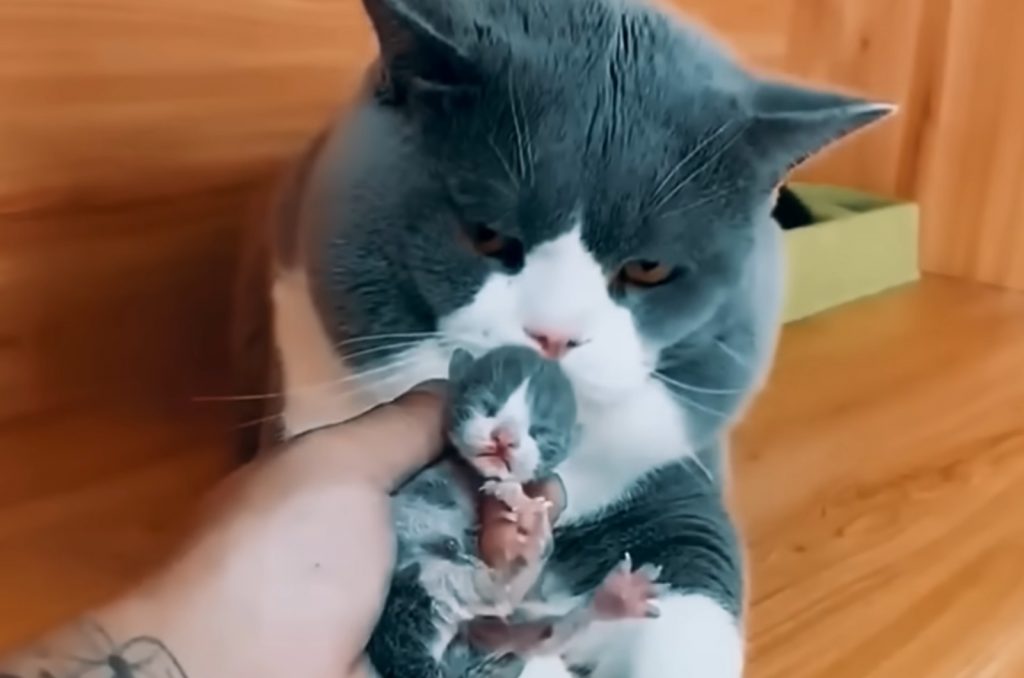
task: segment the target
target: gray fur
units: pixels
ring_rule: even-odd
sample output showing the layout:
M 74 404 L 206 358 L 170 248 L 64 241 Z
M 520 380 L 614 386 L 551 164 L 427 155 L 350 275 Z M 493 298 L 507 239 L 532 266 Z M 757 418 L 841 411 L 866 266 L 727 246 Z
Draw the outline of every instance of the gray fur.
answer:
M 308 247 L 314 289 L 333 339 L 436 331 L 439 319 L 467 305 L 492 271 L 516 272 L 532 249 L 564 233 L 578 210 L 584 244 L 611 278 L 624 261 L 651 259 L 676 267 L 672 280 L 651 289 L 612 288 L 615 301 L 629 310 L 641 335 L 660 348 L 656 368 L 667 379 L 700 445 L 699 459 L 719 478 L 722 454 L 715 441 L 757 384 L 773 348 L 779 294 L 778 232 L 770 217 L 773 189 L 793 166 L 831 142 L 885 115 L 890 109 L 850 97 L 761 80 L 741 69 L 723 49 L 699 32 L 647 6 L 625 0 L 364 0 L 382 42 L 382 75 L 375 90 L 331 137 L 310 190 L 321 220 Z M 735 533 L 723 507 L 719 482 L 706 482 L 682 462 L 651 473 L 619 505 L 558 532 L 551 576 L 575 591 L 584 591 L 628 549 L 639 562 L 656 562 L 676 589 L 708 594 L 739 615 L 743 579 Z M 481 257 L 463 242 L 463 226 L 483 222 L 518 244 L 499 259 Z M 358 369 L 381 363 L 390 352 L 357 352 L 348 357 Z

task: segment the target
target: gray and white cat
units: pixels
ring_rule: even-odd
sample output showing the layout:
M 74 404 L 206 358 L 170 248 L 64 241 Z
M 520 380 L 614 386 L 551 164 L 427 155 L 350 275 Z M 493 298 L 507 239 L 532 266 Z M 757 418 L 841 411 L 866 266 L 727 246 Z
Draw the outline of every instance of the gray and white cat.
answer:
M 628 551 L 638 564 L 657 563 L 671 587 L 657 620 L 605 622 L 588 627 L 557 656 L 529 659 L 524 676 L 554 678 L 582 666 L 594 678 L 733 678 L 743 671 L 743 590 L 741 552 L 721 495 L 726 465 L 720 437 L 761 381 L 776 341 L 780 292 L 779 229 L 770 218 L 775 188 L 794 165 L 832 142 L 886 115 L 891 107 L 754 77 L 701 33 L 655 9 L 625 0 L 363 0 L 380 42 L 381 56 L 361 100 L 318 146 L 281 212 L 273 294 L 275 340 L 280 359 L 285 432 L 293 434 L 356 414 L 426 379 L 443 377 L 456 347 L 479 354 L 502 344 L 528 345 L 558 361 L 575 389 L 581 433 L 560 471 L 570 502 L 556 525 L 554 550 L 542 583 L 550 614 L 571 610 Z

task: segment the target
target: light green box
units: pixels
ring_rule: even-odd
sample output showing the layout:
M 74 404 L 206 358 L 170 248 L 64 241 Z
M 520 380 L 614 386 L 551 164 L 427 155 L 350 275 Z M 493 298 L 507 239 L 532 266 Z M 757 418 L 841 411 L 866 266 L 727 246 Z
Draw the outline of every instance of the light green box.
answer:
M 786 231 L 784 235 L 787 257 L 787 295 L 784 316 L 786 322 L 802 319 L 842 304 L 918 280 L 920 276 L 918 253 L 919 209 L 917 204 L 889 200 L 849 189 L 822 185 L 794 184 L 789 187 L 804 201 L 818 223 L 802 228 Z

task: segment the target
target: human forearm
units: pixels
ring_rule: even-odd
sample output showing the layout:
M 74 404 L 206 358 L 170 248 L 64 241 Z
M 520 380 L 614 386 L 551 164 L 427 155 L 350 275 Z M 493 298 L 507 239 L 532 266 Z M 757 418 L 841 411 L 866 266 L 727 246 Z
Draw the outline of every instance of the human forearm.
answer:
M 184 678 L 191 675 L 164 639 L 166 622 L 165 615 L 155 615 L 148 596 L 143 594 L 105 609 L 91 613 L 48 635 L 10 657 L 0 659 L 0 678 L 63 678 L 67 676 L 82 676 L 128 678 L 135 676 L 158 675 L 168 678 Z

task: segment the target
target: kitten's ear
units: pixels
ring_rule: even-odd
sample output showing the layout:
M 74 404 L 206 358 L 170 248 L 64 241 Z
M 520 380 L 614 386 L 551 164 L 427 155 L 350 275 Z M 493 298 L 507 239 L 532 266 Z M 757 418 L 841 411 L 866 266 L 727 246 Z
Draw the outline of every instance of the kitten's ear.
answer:
M 449 364 L 449 382 L 455 382 L 461 380 L 468 372 L 474 362 L 473 356 L 467 351 L 463 349 L 456 349 L 453 354 Z
M 761 81 L 755 87 L 753 99 L 754 111 L 748 138 L 759 156 L 774 164 L 777 171 L 783 174 L 833 143 L 893 113 L 896 109 L 895 105 L 870 101 L 842 94 L 806 88 L 781 82 Z
M 441 89 L 456 88 L 470 84 L 474 79 L 474 66 L 450 39 L 451 28 L 435 13 L 429 15 L 417 9 L 426 0 L 363 0 L 364 7 L 372 23 L 378 39 L 382 64 L 388 86 L 401 96 L 411 89 Z M 437 4 L 444 8 L 446 1 L 438 0 Z

